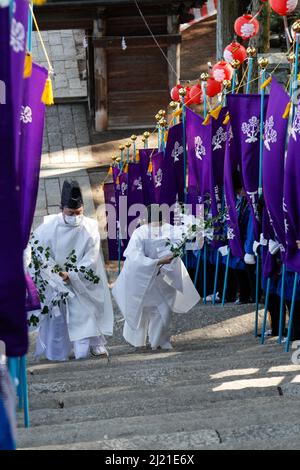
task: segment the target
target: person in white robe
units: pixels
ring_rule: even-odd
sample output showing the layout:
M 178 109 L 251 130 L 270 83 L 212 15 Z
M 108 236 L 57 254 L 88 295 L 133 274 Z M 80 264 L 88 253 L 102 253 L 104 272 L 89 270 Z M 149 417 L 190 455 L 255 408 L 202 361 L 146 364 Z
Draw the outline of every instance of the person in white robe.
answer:
M 161 221 L 158 208 L 153 205 L 148 207 L 148 222 L 135 230 L 124 253 L 125 261 L 121 272 L 113 288 L 112 293 L 125 320 L 123 332 L 124 340 L 136 347 L 146 346 L 148 336 L 152 349 L 172 349 L 170 338 L 171 313 L 186 313 L 197 304 L 200 299 L 199 295 L 193 284 L 183 263 L 179 257 L 175 258 L 166 244 L 168 239 L 178 239 L 178 232 L 175 227 Z
M 45 355 L 47 359 L 57 361 L 67 360 L 73 352 L 76 359 L 88 357 L 90 353 L 95 356 L 107 355 L 105 335 L 111 336 L 113 332 L 113 311 L 110 292 L 101 252 L 100 238 L 97 221 L 83 215 L 83 201 L 79 183 L 65 180 L 62 193 L 61 213 L 45 217 L 42 225 L 35 230 L 33 240 L 36 240 L 37 246 L 43 248 L 42 257 L 49 248 L 47 260 L 44 257 L 44 264 L 40 274 L 47 283 L 43 305 L 47 305 L 48 313 L 40 316 L 40 323 L 36 347 L 36 356 Z M 68 257 L 73 250 L 77 258 L 76 265 L 79 269 L 63 270 L 57 273 L 52 271 L 54 266 L 65 266 Z M 92 279 L 87 279 L 85 274 L 79 268 L 93 271 L 93 276 L 97 276 L 101 281 L 95 284 Z M 65 296 L 65 301 L 60 300 Z

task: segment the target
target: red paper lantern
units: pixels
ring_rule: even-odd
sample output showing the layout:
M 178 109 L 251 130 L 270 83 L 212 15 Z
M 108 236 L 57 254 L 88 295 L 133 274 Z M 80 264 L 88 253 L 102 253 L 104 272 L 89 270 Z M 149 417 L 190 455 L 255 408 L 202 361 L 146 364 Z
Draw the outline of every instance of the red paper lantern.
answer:
M 239 43 L 235 41 L 232 42 L 232 43 L 227 46 L 226 47 L 223 55 L 226 62 L 230 63 L 234 60 L 239 60 L 240 63 L 242 63 L 246 60 L 247 56 L 247 53 L 245 47 Z
M 180 84 L 176 85 L 176 86 L 172 88 L 171 93 L 171 99 L 176 102 L 180 101 L 180 97 L 179 92 L 180 89 L 184 87 Z
M 259 24 L 258 20 L 251 15 L 249 14 L 244 14 L 244 15 L 236 19 L 234 26 L 235 31 L 238 36 L 242 37 L 243 41 L 249 39 L 253 37 L 258 33 L 259 29 Z
M 190 101 L 190 87 L 186 87 L 185 90 L 186 90 L 186 94 L 184 98 L 184 103 L 187 104 L 191 104 Z
M 223 83 L 224 80 L 231 80 L 233 75 L 233 69 L 231 65 L 226 62 L 227 61 L 221 60 L 223 61 L 219 61 L 217 64 L 216 63 L 212 69 L 212 77 L 218 82 Z
M 202 89 L 200 85 L 199 84 L 192 86 L 192 87 L 190 91 L 190 103 L 193 104 L 197 104 L 197 105 L 201 104 L 203 100 L 202 95 Z
M 281 16 L 285 16 L 292 12 L 296 9 L 298 2 L 298 0 L 270 0 L 270 5 L 273 10 Z
M 213 97 L 220 93 L 222 90 L 222 86 L 221 82 L 216 81 L 214 78 L 211 77 L 207 80 L 206 91 L 207 96 L 212 98 Z

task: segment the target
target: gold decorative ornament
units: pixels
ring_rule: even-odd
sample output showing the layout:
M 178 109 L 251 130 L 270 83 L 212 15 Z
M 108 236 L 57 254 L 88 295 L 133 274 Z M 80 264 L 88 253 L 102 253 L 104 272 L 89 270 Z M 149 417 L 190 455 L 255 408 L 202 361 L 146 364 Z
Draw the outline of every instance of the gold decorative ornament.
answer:
M 203 72 L 205 73 L 202 73 L 200 77 L 201 81 L 206 81 L 210 78 L 210 74 L 206 73 L 208 72 Z
M 145 131 L 143 135 L 145 139 L 148 139 L 150 137 L 150 133 L 147 131 Z
M 128 150 L 131 146 L 131 142 L 127 142 L 125 145 L 125 146 Z
M 185 97 L 187 92 L 186 93 L 186 89 L 184 88 L 180 88 L 179 90 L 179 94 L 181 97 Z
M 299 19 L 295 21 L 292 26 L 292 31 L 296 34 L 300 34 L 300 19 Z
M 223 83 L 224 88 L 226 89 L 230 89 L 231 87 L 231 80 L 224 80 Z
M 173 101 L 172 100 L 169 104 L 169 107 L 174 110 L 177 109 L 177 103 Z
M 137 136 L 133 134 L 131 137 L 131 139 L 134 143 L 137 139 Z
M 255 57 L 257 53 L 256 48 L 252 46 L 249 46 L 246 51 L 247 52 L 247 56 L 250 57 Z
M 268 67 L 269 63 L 269 59 L 265 57 L 262 57 L 258 59 L 258 64 L 260 68 L 264 70 Z
M 241 62 L 237 59 L 234 59 L 231 63 L 231 67 L 232 65 L 233 69 L 237 70 L 241 66 Z
M 124 151 L 125 150 L 125 146 L 121 144 L 120 146 L 119 144 L 119 149 L 120 151 Z

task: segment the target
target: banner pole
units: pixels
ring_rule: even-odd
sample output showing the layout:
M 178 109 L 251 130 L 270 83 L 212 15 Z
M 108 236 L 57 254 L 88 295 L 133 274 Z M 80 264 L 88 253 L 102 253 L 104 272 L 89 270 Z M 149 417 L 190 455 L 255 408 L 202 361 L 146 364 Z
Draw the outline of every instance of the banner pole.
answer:
M 282 334 L 284 326 L 285 302 L 285 284 L 286 266 L 284 262 L 282 266 L 281 286 L 281 290 L 280 309 L 279 332 L 278 339 L 278 343 L 281 344 L 282 342 Z
M 289 352 L 289 347 L 291 339 L 293 324 L 293 319 L 294 315 L 295 305 L 297 290 L 298 279 L 299 277 L 298 273 L 295 273 L 293 290 L 291 308 L 289 318 L 288 332 L 286 340 L 285 348 L 285 352 Z
M 269 300 L 270 288 L 271 279 L 269 277 L 267 280 L 267 287 L 266 291 L 265 302 L 264 315 L 262 328 L 261 335 L 261 344 L 264 344 L 265 338 L 266 323 L 267 319 L 268 307 Z

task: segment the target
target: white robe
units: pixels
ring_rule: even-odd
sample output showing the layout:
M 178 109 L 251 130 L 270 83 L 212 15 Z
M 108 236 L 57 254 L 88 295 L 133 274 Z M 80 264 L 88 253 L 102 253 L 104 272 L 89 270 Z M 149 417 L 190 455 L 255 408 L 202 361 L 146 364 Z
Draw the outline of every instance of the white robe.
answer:
M 79 226 L 72 226 L 65 223 L 62 214 L 46 216 L 44 222 L 34 233 L 35 237 L 44 248 L 50 247 L 50 258 L 47 262 L 48 268 L 42 271 L 42 276 L 49 282 L 46 292 L 46 299 L 45 304 L 49 305 L 52 299 L 64 292 L 68 292 L 66 305 L 53 306 L 48 315 L 40 315 L 40 326 L 36 352 L 38 356 L 43 353 L 51 360 L 65 360 L 70 352 L 70 342 L 78 342 L 76 350 L 85 349 L 86 339 L 91 338 L 93 343 L 98 336 L 98 345 L 105 345 L 105 340 L 101 335 L 113 335 L 113 309 L 105 270 L 100 250 L 100 239 L 97 222 L 92 219 L 85 217 Z M 59 275 L 51 272 L 51 267 L 55 264 L 63 266 L 72 250 L 75 250 L 77 257 L 77 265 L 92 269 L 100 278 L 99 284 L 94 284 L 84 278 L 83 273 L 69 272 L 69 281 L 65 283 Z M 83 357 L 83 353 L 79 353 L 77 357 Z
M 112 290 L 113 295 L 125 320 L 123 335 L 127 341 L 135 346 L 145 345 L 147 333 L 152 347 L 165 347 L 169 340 L 170 312 L 186 313 L 201 299 L 193 284 L 185 267 L 180 258 L 175 258 L 170 265 L 158 266 L 158 259 L 172 254 L 166 246 L 166 239 L 171 237 L 177 229 L 165 223 L 161 228 L 148 225 L 144 225 L 135 230 L 124 253 L 126 259 L 122 270 Z

